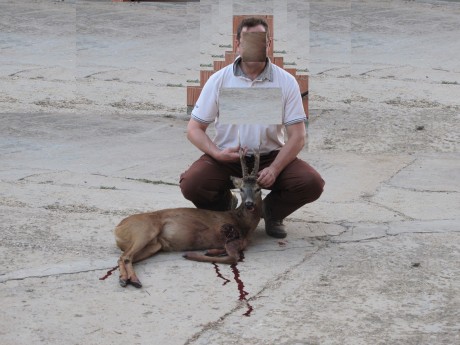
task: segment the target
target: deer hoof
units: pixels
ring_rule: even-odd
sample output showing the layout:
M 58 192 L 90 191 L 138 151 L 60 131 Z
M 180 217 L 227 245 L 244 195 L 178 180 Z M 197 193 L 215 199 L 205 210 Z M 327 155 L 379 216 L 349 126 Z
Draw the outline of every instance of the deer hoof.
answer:
M 129 283 L 135 287 L 137 288 L 141 288 L 142 286 L 141 282 L 139 280 L 135 281 L 131 281 L 130 279 Z
M 120 286 L 122 287 L 126 287 L 128 285 L 128 281 L 130 280 L 125 280 L 120 278 L 119 281 Z

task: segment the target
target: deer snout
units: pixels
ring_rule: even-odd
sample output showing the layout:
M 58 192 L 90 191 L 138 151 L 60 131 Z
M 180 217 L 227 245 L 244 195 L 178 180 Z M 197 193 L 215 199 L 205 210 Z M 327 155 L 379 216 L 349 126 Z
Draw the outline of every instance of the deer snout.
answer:
M 251 210 L 255 209 L 254 208 L 254 202 L 250 201 L 246 201 L 245 204 L 246 209 Z

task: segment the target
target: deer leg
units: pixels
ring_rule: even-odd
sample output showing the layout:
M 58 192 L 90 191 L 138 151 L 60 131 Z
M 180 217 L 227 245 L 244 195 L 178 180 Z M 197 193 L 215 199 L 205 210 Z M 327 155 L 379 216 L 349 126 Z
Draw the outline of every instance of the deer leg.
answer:
M 189 252 L 184 254 L 183 256 L 185 259 L 202 262 L 207 262 L 227 264 L 233 264 L 237 262 L 240 258 L 240 252 L 244 243 L 244 240 L 234 240 L 229 242 L 225 245 L 225 249 L 212 249 L 211 251 L 214 253 L 219 253 L 219 255 L 225 254 L 226 252 L 227 256 L 210 256 L 209 255 L 196 252 Z
M 239 261 L 241 256 L 241 252 L 244 248 L 247 240 L 243 240 L 239 239 L 241 240 L 236 240 L 229 242 L 225 245 L 225 248 L 229 257 L 233 260 L 232 261 L 231 263 L 235 263 Z
M 225 249 L 223 248 L 221 249 L 212 249 L 206 250 L 205 255 L 207 256 L 211 256 L 211 257 L 227 255 L 227 253 Z
M 184 258 L 188 260 L 196 261 L 201 262 L 220 263 L 225 264 L 232 264 L 238 261 L 233 258 L 234 257 L 228 256 L 223 256 L 213 257 L 207 256 L 201 253 L 195 252 L 188 252 L 183 255 Z
M 120 271 L 119 282 L 120 286 L 125 287 L 129 284 L 133 282 L 136 283 L 137 281 L 140 286 L 141 286 L 140 282 L 135 274 L 132 264 L 132 260 L 133 254 L 131 253 L 123 253 L 118 262 L 119 264 Z
M 159 242 L 155 241 L 155 243 L 151 243 L 142 249 L 142 251 L 135 255 L 133 261 L 135 263 L 139 262 L 148 258 L 152 256 L 162 249 L 162 245 Z
M 158 242 L 155 241 L 155 243 L 151 243 L 145 247 L 140 252 L 135 255 L 134 255 L 132 263 L 135 263 L 141 261 L 150 257 L 162 249 L 162 245 Z M 140 281 L 134 271 L 132 264 L 131 265 L 132 269 L 132 273 L 128 276 L 130 277 L 128 281 L 128 283 L 136 287 L 141 289 L 142 285 Z
M 123 255 L 119 257 L 118 263 L 120 275 L 119 278 L 119 282 L 122 287 L 126 287 L 128 279 L 128 275 L 125 264 L 124 265 Z
M 120 267 L 120 275 L 119 282 L 122 287 L 126 287 L 127 284 L 131 284 L 137 288 L 143 287 L 135 272 L 133 267 L 133 263 L 140 261 L 149 257 L 153 255 L 157 252 L 162 248 L 161 244 L 156 241 L 154 243 L 150 243 L 146 245 L 143 243 L 134 243 L 129 250 L 124 253 L 120 258 L 118 263 Z

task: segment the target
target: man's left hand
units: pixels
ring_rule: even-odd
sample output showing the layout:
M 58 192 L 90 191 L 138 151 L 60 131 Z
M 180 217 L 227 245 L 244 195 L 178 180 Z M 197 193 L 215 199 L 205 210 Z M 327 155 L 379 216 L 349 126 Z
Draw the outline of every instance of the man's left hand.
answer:
M 258 177 L 257 181 L 259 185 L 263 188 L 270 188 L 274 183 L 277 177 L 277 173 L 273 167 L 267 167 L 262 170 L 258 173 Z

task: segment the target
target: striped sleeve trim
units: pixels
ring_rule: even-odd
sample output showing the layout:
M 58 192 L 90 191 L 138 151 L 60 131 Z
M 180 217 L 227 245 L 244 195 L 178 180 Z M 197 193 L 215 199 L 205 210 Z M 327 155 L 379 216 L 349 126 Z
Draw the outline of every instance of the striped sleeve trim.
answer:
M 214 122 L 214 120 L 210 121 L 206 121 L 198 117 L 192 113 L 191 116 L 193 119 L 201 123 L 205 124 L 209 124 L 213 122 Z
M 295 119 L 289 121 L 284 123 L 285 126 L 287 126 L 302 122 L 304 122 L 308 119 L 305 116 L 304 117 Z

